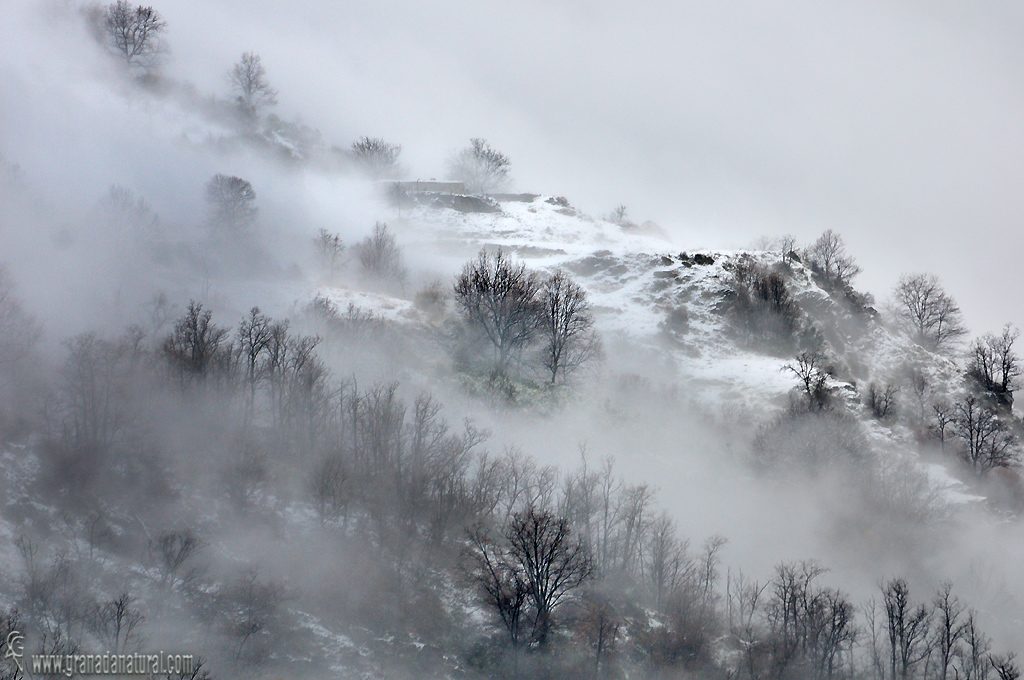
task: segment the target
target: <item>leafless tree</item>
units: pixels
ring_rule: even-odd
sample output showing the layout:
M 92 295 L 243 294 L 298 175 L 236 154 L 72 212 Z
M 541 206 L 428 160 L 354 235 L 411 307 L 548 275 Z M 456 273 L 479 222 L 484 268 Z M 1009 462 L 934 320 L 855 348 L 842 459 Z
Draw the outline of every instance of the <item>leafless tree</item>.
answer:
M 889 417 L 894 411 L 896 403 L 896 396 L 899 391 L 899 387 L 890 383 L 879 385 L 874 382 L 870 382 L 865 398 L 865 402 L 875 417 L 883 420 Z
M 560 372 L 563 379 L 591 359 L 600 355 L 601 349 L 599 337 L 594 331 L 594 319 L 585 290 L 563 271 L 559 270 L 544 281 L 540 291 L 540 312 L 542 316 L 540 331 L 546 344 L 543 363 L 551 374 L 551 383 L 555 384 Z
M 233 91 L 237 96 L 236 100 L 240 111 L 245 119 L 250 122 L 257 121 L 262 110 L 277 103 L 277 90 L 272 87 L 266 77 L 266 71 L 262 63 L 260 56 L 252 52 L 245 52 L 229 73 L 228 78 Z
M 469 539 L 472 550 L 473 576 L 482 590 L 484 603 L 494 611 L 508 634 L 512 647 L 519 647 L 528 642 L 528 626 L 526 608 L 531 593 L 523 568 L 510 558 L 506 547 L 492 537 L 486 530 L 478 526 L 469 532 Z
M 628 208 L 623 204 L 619 204 L 608 214 L 607 219 L 608 221 L 620 226 L 623 226 L 628 223 Z
M 957 416 L 955 408 L 944 402 L 932 404 L 933 415 L 934 419 L 931 428 L 934 434 L 938 439 L 943 450 L 945 450 L 946 442 L 954 431 Z
M 958 658 L 959 662 L 958 675 L 966 680 L 985 680 L 989 675 L 991 660 L 991 640 L 978 626 L 976 615 L 974 611 L 968 611 L 962 630 L 961 641 L 962 645 L 959 651 Z
M 648 582 L 655 608 L 660 611 L 666 603 L 668 596 L 693 578 L 696 567 L 688 552 L 689 541 L 677 538 L 675 524 L 668 514 L 664 512 L 653 520 L 648 531 L 647 539 L 644 543 L 644 560 L 642 572 Z
M 766 613 L 769 626 L 769 643 L 771 650 L 773 677 L 785 677 L 787 669 L 807 665 L 814 678 L 830 678 L 842 675 L 844 659 L 851 651 L 856 638 L 853 606 L 840 591 L 817 586 L 816 580 L 826 571 L 814 561 L 792 564 L 783 564 L 777 567 L 775 576 L 771 582 L 771 596 L 766 604 Z
M 40 338 L 42 333 L 41 329 L 35 321 L 24 309 L 21 302 L 15 295 L 14 281 L 5 267 L 0 263 L 0 367 L 10 367 L 26 358 Z
M 251 226 L 254 221 L 258 211 L 254 204 L 256 194 L 249 182 L 239 177 L 217 174 L 206 184 L 206 199 L 211 209 L 211 220 L 213 224 L 232 232 L 242 231 Z
M 535 616 L 533 637 L 542 648 L 547 644 L 553 625 L 552 615 L 571 592 L 582 585 L 593 573 L 593 563 L 585 544 L 574 536 L 567 520 L 548 512 L 529 507 L 523 512 L 514 514 L 505 532 L 510 558 L 524 575 Z
M 1016 660 L 1016 655 L 1012 653 L 1001 655 L 993 655 L 991 658 L 991 664 L 993 669 L 996 673 L 998 680 L 1018 680 L 1021 676 L 1021 671 L 1017 665 Z
M 104 449 L 115 443 L 133 420 L 135 411 L 131 388 L 134 378 L 133 371 L 139 359 L 139 347 L 131 342 L 130 335 L 117 342 L 101 339 L 91 332 L 66 340 L 64 345 L 68 353 L 60 372 L 62 391 L 66 401 L 63 437 L 66 443 L 76 449 L 95 445 Z
M 917 667 L 929 656 L 931 651 L 929 643 L 930 617 L 928 609 L 924 604 L 915 605 L 911 599 L 908 585 L 904 579 L 896 578 L 885 584 L 882 590 L 888 640 L 889 664 L 889 677 L 893 680 L 911 680 L 915 677 Z
M 914 415 L 918 422 L 924 424 L 926 417 L 926 412 L 931 391 L 931 387 L 928 377 L 919 365 L 905 364 L 899 369 L 898 376 L 902 388 L 906 388 L 911 395 L 916 409 Z
M 191 301 L 185 314 L 176 321 L 173 333 L 164 341 L 163 352 L 172 368 L 177 370 L 182 386 L 206 379 L 217 367 L 220 356 L 226 353 L 228 330 L 212 324 L 212 312 L 203 309 L 202 304 Z
M 206 544 L 190 527 L 179 530 L 171 530 L 163 532 L 152 542 L 151 549 L 155 554 L 160 568 L 163 573 L 163 582 L 167 585 L 173 587 L 180 583 L 187 586 L 199 576 L 198 568 L 194 564 L 195 559 L 201 551 L 205 548 Z
M 852 257 L 847 254 L 845 245 L 840 235 L 828 229 L 805 251 L 805 260 L 813 270 L 821 276 L 828 285 L 843 287 L 849 285 L 851 281 L 861 270 Z
M 947 582 L 943 584 L 933 600 L 933 615 L 934 621 L 932 646 L 935 652 L 938 671 L 936 676 L 938 680 L 948 680 L 951 667 L 955 660 L 960 648 L 960 641 L 964 634 L 964 624 L 961 619 L 966 609 L 956 596 L 952 594 L 952 584 Z
M 744 258 L 734 266 L 729 282 L 733 292 L 729 300 L 729 309 L 733 329 L 749 341 L 767 343 L 776 348 L 789 348 L 792 344 L 799 325 L 800 310 L 789 291 L 785 278 L 781 272 L 765 268 L 749 258 Z
M 478 527 L 469 533 L 474 577 L 483 590 L 485 602 L 498 614 L 514 645 L 534 642 L 541 647 L 547 646 L 553 626 L 553 615 L 572 593 L 589 579 L 593 572 L 593 562 L 583 540 L 574 536 L 567 519 L 529 505 L 524 511 L 513 513 L 498 539 L 493 539 L 486 530 Z
M 779 246 L 782 256 L 782 261 L 787 264 L 791 263 L 797 258 L 796 247 L 796 241 L 795 237 L 789 234 L 787 234 L 779 238 Z
M 937 277 L 931 274 L 911 274 L 902 276 L 893 292 L 892 313 L 898 325 L 911 340 L 932 351 L 943 351 L 952 349 L 967 332 L 963 324 L 961 311 L 955 301 L 942 288 Z
M 620 630 L 624 624 L 624 619 L 609 588 L 598 587 L 585 588 L 582 595 L 582 609 L 576 629 L 594 652 L 594 678 L 606 677 L 606 658 L 613 652 Z
M 323 522 L 328 520 L 341 518 L 343 522 L 347 520 L 347 514 L 353 491 L 352 486 L 354 482 L 347 464 L 342 455 L 336 453 L 326 457 L 315 469 L 310 478 L 309 486 L 313 499 L 315 509 Z
M 383 279 L 390 279 L 404 285 L 407 274 L 407 270 L 403 262 L 402 251 L 394 236 L 389 230 L 386 224 L 378 221 L 375 225 L 372 233 L 354 247 L 355 253 L 364 270 L 374 276 Z
M 1007 323 L 999 336 L 989 333 L 974 341 L 971 347 L 969 357 L 968 374 L 976 380 L 982 388 L 989 392 L 1004 404 L 1012 404 L 1016 378 L 1021 375 L 1020 359 L 1012 347 L 1019 336 L 1019 330 Z
M 136 599 L 127 592 L 122 592 L 113 599 L 102 604 L 95 605 L 89 616 L 90 625 L 93 631 L 107 647 L 111 651 L 118 653 L 125 653 L 137 645 L 141 640 L 139 629 L 145 618 L 134 605 Z
M 279 608 L 286 595 L 284 587 L 275 581 L 260 581 L 258 568 L 253 567 L 244 571 L 226 593 L 227 605 L 225 613 L 228 618 L 228 630 L 239 643 L 235 655 L 236 661 L 241 659 L 247 643 L 259 636 L 268 632 L 280 615 Z M 255 649 L 249 656 L 249 660 L 258 664 L 265 659 L 265 649 Z
M 341 257 L 345 250 L 345 246 L 339 234 L 329 232 L 326 228 L 321 228 L 313 241 L 315 249 L 322 262 L 327 268 L 331 276 L 334 275 L 337 265 Z
M 481 251 L 477 259 L 466 264 L 455 282 L 454 293 L 456 304 L 471 327 L 480 330 L 492 345 L 497 369 L 503 372 L 515 354 L 519 351 L 535 336 L 540 320 L 537 301 L 541 285 L 537 275 L 527 269 L 524 263 L 513 263 L 503 250 L 499 249 L 493 256 Z
M 159 224 L 159 218 L 145 199 L 141 197 L 137 197 L 133 191 L 120 185 L 113 184 L 101 201 L 101 206 L 107 217 L 118 231 L 137 236 L 152 234 Z
M 401 145 L 388 142 L 381 138 L 363 136 L 351 145 L 351 155 L 359 168 L 368 176 L 376 180 L 387 179 L 400 179 L 404 171 L 398 162 L 402 149 Z
M 472 138 L 469 146 L 456 153 L 448 162 L 448 172 L 451 179 L 463 182 L 470 193 L 484 193 L 499 190 L 507 186 L 510 181 L 509 173 L 511 162 L 508 156 L 491 147 L 486 140 L 479 138 Z
M 241 361 L 243 374 L 242 378 L 247 389 L 246 412 L 249 419 L 254 416 L 257 386 L 262 376 L 262 358 L 269 347 L 272 339 L 271 333 L 272 321 L 267 315 L 261 313 L 259 307 L 253 307 L 248 315 L 241 321 L 236 334 L 236 348 Z
M 830 375 L 830 370 L 827 365 L 827 357 L 819 352 L 803 352 L 795 357 L 796 363 L 786 365 L 782 369 L 793 373 L 798 379 L 809 410 L 823 410 L 828 404 L 829 392 L 827 383 Z
M 117 57 L 123 60 L 128 70 L 147 72 L 160 64 L 168 50 L 162 38 L 166 23 L 158 12 L 152 7 L 136 6 L 124 0 L 118 0 L 106 7 L 103 20 L 103 32 L 108 49 Z
M 997 467 L 1009 467 L 1015 465 L 1019 458 L 1016 440 L 1006 424 L 996 412 L 980 403 L 976 397 L 970 395 L 955 405 L 954 431 L 962 442 L 962 455 L 965 461 L 977 475 L 983 475 Z

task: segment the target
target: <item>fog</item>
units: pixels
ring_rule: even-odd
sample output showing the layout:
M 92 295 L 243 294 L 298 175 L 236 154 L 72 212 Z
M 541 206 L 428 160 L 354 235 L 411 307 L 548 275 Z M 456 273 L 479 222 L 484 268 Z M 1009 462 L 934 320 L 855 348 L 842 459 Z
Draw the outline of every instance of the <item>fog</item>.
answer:
M 330 519 L 308 499 L 332 455 L 359 457 L 357 409 L 392 380 L 411 420 L 416 396 L 429 391 L 443 406 L 448 447 L 467 446 L 466 480 L 483 458 L 514 450 L 559 472 L 548 502 L 566 507 L 570 476 L 613 460 L 624 489 L 646 484 L 655 494 L 648 511 L 668 513 L 695 557 L 706 539 L 721 535 L 719 600 L 737 573 L 767 582 L 780 562 L 815 559 L 830 570 L 822 580 L 860 606 L 896 575 L 909 579 L 915 601 L 928 602 L 944 580 L 973 608 L 998 653 L 1024 649 L 1023 531 L 1013 478 L 967 482 L 965 494 L 991 494 L 990 501 L 937 506 L 935 486 L 905 460 L 952 467 L 924 422 L 898 421 L 893 438 L 879 445 L 879 423 L 855 421 L 858 460 L 813 469 L 764 468 L 753 443 L 768 430 L 787 448 L 803 417 L 796 392 L 749 412 L 680 392 L 666 348 L 608 335 L 603 360 L 550 397 L 536 372 L 505 385 L 504 366 L 481 372 L 478 341 L 451 305 L 433 322 L 418 296 L 437 278 L 446 291 L 478 243 L 440 254 L 412 221 L 398 218 L 340 151 L 365 134 L 399 143 L 407 178 L 444 178 L 448 159 L 472 137 L 484 137 L 512 159 L 513 190 L 564 196 L 581 212 L 602 216 L 621 202 L 636 222 L 653 221 L 668 235 L 665 252 L 747 248 L 759 237 L 792 234 L 802 246 L 833 228 L 864 269 L 854 286 L 884 302 L 901 273 L 933 271 L 960 305 L 971 337 L 1024 319 L 1017 290 L 1024 149 L 1023 12 L 1013 3 L 744 3 L 731 5 L 591 3 L 304 3 L 168 0 L 159 4 L 170 49 L 152 82 L 133 81 L 97 44 L 74 0 L 15 0 L 0 15 L 0 259 L 23 310 L 40 324 L 34 351 L 0 367 L 5 460 L 30 450 L 38 464 L 17 457 L 18 473 L 39 478 L 6 490 L 21 505 L 52 503 L 49 521 L 19 507 L 4 518 L 6 574 L 0 604 L 29 603 L 37 575 L 15 535 L 34 536 L 55 566 L 84 540 L 68 527 L 102 509 L 116 534 L 93 565 L 78 554 L 73 572 L 109 591 L 152 578 L 135 596 L 152 608 L 145 639 L 175 639 L 199 620 L 230 641 L 204 649 L 215 677 L 280 672 L 280 658 L 261 652 L 217 618 L 245 600 L 243 568 L 255 565 L 288 624 L 269 617 L 259 632 L 287 630 L 287 653 L 318 661 L 296 673 L 357 673 L 359 659 L 327 656 L 342 637 L 379 665 L 371 673 L 413 673 L 418 660 L 388 648 L 396 630 L 488 678 L 516 672 L 547 633 L 507 657 L 471 636 L 486 613 L 466 584 L 464 520 L 500 530 L 500 512 L 465 511 L 439 530 L 403 515 L 402 499 L 375 498 L 378 470 L 354 478 L 371 490 Z M 231 335 L 254 305 L 287 327 L 292 343 L 318 336 L 311 386 L 326 414 L 303 432 L 271 377 L 265 386 L 236 366 L 207 384 L 174 367 L 169 334 L 194 299 Z M 248 50 L 259 54 L 280 102 L 271 112 L 303 134 L 318 132 L 324 146 L 300 160 L 239 131 L 230 116 L 228 69 Z M 71 337 L 92 331 L 118 348 L 105 369 L 132 413 L 102 448 L 78 434 Z M 251 234 L 218 238 L 204 191 L 217 172 L 251 181 L 259 213 Z M 383 282 L 358 271 L 354 247 L 380 218 L 392 222 L 409 276 Z M 191 576 L 131 556 L 154 553 L 157 537 L 186 526 L 199 532 L 204 553 Z M 330 314 L 305 306 L 319 289 L 344 290 L 401 310 L 369 321 L 341 304 Z M 350 247 L 342 273 L 326 272 L 309 245 L 322 228 Z M 134 223 L 104 203 L 114 184 L 152 208 Z M 118 500 L 97 501 L 113 489 L 92 476 L 107 468 L 138 486 Z M 561 643 L 586 634 L 587 614 L 574 613 Z M 726 629 L 700 656 L 724 664 Z M 141 345 L 116 340 L 131 323 L 147 333 Z M 67 476 L 88 470 L 85 492 L 67 492 Z M 429 640 L 434 610 L 444 623 L 444 644 Z M 291 639 L 330 627 L 332 643 Z M 616 595 L 642 608 L 635 591 L 615 581 Z M 762 354 L 790 357 L 804 346 L 783 344 Z M 843 334 L 860 334 L 869 322 L 854 314 Z M 960 374 L 933 394 L 962 392 Z M 464 417 L 489 436 L 475 443 Z M 1011 398 L 1006 420 L 1021 429 Z M 27 609 L 29 624 L 50 620 Z
M 1021 10 L 1010 2 L 876 3 L 743 3 L 724 6 L 604 3 L 390 3 L 351 8 L 321 2 L 283 7 L 279 3 L 179 2 L 165 8 L 178 47 L 170 70 L 214 91 L 222 84 L 224 66 L 244 49 L 259 49 L 289 106 L 331 139 L 346 140 L 369 132 L 402 141 L 414 176 L 438 175 L 444 155 L 469 136 L 485 136 L 513 156 L 521 190 L 560 192 L 594 214 L 619 201 L 668 228 L 680 244 L 744 245 L 758 235 L 791 232 L 806 241 L 828 225 L 844 233 L 856 253 L 871 253 L 872 265 L 862 284 L 879 296 L 888 291 L 901 271 L 931 270 L 939 274 L 965 304 L 972 327 L 993 328 L 1022 316 L 1016 303 L 991 291 L 1011 291 L 1022 244 L 1016 228 L 1024 211 L 1019 194 L 1024 133 L 1018 112 L 1024 102 Z
M 438 176 L 446 154 L 472 136 L 485 136 L 513 157 L 520 189 L 563 193 L 589 212 L 606 212 L 618 200 L 669 229 L 679 244 L 744 245 L 758 235 L 790 232 L 806 240 L 828 225 L 844 233 L 854 250 L 873 259 L 861 285 L 881 296 L 903 271 L 935 270 L 962 302 L 972 327 L 991 329 L 1023 316 L 1010 296 L 1020 243 L 1022 124 L 1018 116 L 1024 93 L 1018 77 L 1024 58 L 1017 36 L 1023 19 L 1013 2 L 791 4 L 747 3 L 726 7 L 552 3 L 478 5 L 474 3 L 374 4 L 355 8 L 327 3 L 172 2 L 161 8 L 172 30 L 173 55 L 166 72 L 193 81 L 204 92 L 225 92 L 224 72 L 242 50 L 258 50 L 281 94 L 283 118 L 298 115 L 340 145 L 364 133 L 400 140 L 413 176 Z M 98 103 L 86 70 L 97 67 L 88 60 L 55 58 L 76 43 L 39 35 L 51 19 L 39 16 L 35 3 L 14 2 L 6 10 L 17 21 L 4 21 L 4 148 L 30 170 L 39 139 L 10 132 L 23 117 L 75 112 L 72 121 L 37 119 L 36 135 L 68 122 L 88 125 L 78 101 Z M 81 127 L 68 130 L 55 152 L 67 158 L 81 155 Z M 115 169 L 143 180 L 146 164 L 104 154 Z

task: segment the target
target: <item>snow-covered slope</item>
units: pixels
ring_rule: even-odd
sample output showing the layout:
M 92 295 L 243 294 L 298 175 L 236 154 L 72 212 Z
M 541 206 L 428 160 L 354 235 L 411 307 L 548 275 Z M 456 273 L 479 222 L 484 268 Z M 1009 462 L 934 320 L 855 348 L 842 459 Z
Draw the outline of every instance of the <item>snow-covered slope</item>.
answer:
M 744 343 L 731 332 L 723 304 L 731 289 L 732 272 L 741 260 L 779 269 L 782 258 L 778 251 L 693 251 L 657 236 L 582 214 L 557 197 L 527 195 L 499 202 L 499 212 L 460 212 L 452 209 L 420 206 L 390 221 L 411 258 L 452 273 L 482 249 L 504 248 L 537 270 L 567 269 L 587 289 L 606 345 L 627 348 L 616 356 L 620 370 L 629 370 L 629 355 L 638 356 L 637 365 L 658 367 L 653 378 L 662 385 L 675 388 L 702 411 L 750 426 L 769 419 L 786 407 L 796 380 L 787 368 L 796 352 L 773 352 Z M 919 433 L 895 420 L 878 422 L 863 403 L 863 394 L 870 382 L 897 384 L 908 365 L 925 374 L 933 398 L 962 389 L 962 368 L 949 359 L 922 349 L 889 328 L 876 310 L 819 287 L 810 269 L 797 261 L 782 266 L 790 294 L 801 309 L 801 326 L 810 327 L 824 340 L 823 349 L 837 368 L 831 383 L 832 392 L 863 420 L 869 433 L 885 450 L 906 452 Z M 343 310 L 349 302 L 399 322 L 416 322 L 417 310 L 405 300 L 326 287 L 315 292 L 333 299 Z M 952 492 L 957 483 L 938 466 L 922 464 L 920 468 L 949 490 L 951 499 L 965 500 Z

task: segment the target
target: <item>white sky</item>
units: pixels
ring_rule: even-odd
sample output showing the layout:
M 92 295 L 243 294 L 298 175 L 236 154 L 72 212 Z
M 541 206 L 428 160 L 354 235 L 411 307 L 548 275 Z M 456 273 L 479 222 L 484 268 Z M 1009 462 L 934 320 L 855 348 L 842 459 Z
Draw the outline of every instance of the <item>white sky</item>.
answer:
M 403 158 L 415 176 L 441 175 L 446 154 L 479 135 L 512 157 L 517 189 L 564 195 L 585 210 L 600 214 L 623 201 L 635 220 L 653 219 L 671 232 L 679 248 L 743 246 L 758 236 L 790 232 L 806 243 L 827 227 L 840 231 L 865 270 L 858 284 L 883 298 L 902 271 L 934 271 L 960 302 L 974 331 L 994 329 L 1007 320 L 1024 325 L 1017 264 L 1024 251 L 1024 115 L 1024 6 L 1010 1 L 642 3 L 437 0 L 431 3 L 246 0 L 159 0 L 174 55 L 167 72 L 195 82 L 201 91 L 225 92 L 224 74 L 244 49 L 259 52 L 280 95 L 279 115 L 301 118 L 321 131 L 328 142 L 345 145 L 364 133 L 403 143 Z M 26 74 L 12 43 L 46 40 L 9 23 L 0 33 L 10 49 L 0 49 L 3 71 Z M 17 145 L 18 106 L 0 83 L 0 149 Z

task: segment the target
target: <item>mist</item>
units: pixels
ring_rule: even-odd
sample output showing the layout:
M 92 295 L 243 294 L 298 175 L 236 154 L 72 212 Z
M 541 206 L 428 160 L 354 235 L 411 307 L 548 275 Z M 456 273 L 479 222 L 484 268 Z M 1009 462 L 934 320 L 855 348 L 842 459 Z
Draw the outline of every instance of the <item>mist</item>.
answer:
M 667 677 L 671 674 L 936 679 L 933 628 L 914 644 L 931 651 L 902 675 L 869 659 L 885 646 L 867 629 L 867 602 L 881 603 L 901 577 L 936 626 L 935 594 L 948 581 L 983 635 L 956 643 L 958 670 L 1001 680 L 1024 645 L 1024 530 L 1016 353 L 1002 389 L 979 378 L 976 345 L 1005 324 L 1024 324 L 1016 287 L 1024 132 L 1020 9 L 1008 3 L 651 5 L 552 3 L 342 5 L 171 1 L 158 6 L 168 47 L 151 67 L 125 67 L 103 47 L 102 6 L 65 0 L 17 1 L 4 8 L 0 34 L 0 424 L 5 465 L 0 633 L 24 632 L 27 654 L 125 651 L 170 645 L 202 655 L 208 677 Z M 531 315 L 512 340 L 497 339 L 469 285 L 505 256 L 526 283 L 532 316 L 560 271 L 588 302 L 561 358 Z M 516 530 L 561 520 L 586 557 L 563 564 L 580 582 L 546 603 L 522 597 L 523 632 L 509 623 L 498 561 L 513 574 Z M 803 587 L 851 606 L 827 676 L 822 656 L 782 662 L 788 631 L 775 628 L 784 567 L 817 571 Z M 902 327 L 892 290 L 907 272 L 936 273 L 963 327 L 948 349 Z M 481 191 L 420 191 L 390 180 L 454 179 L 456 154 L 476 137 L 512 158 L 510 180 Z M 228 75 L 242 53 L 258 54 L 277 101 L 247 118 Z M 985 468 L 957 417 L 974 399 L 1008 447 Z M 370 137 L 402 145 L 391 177 L 360 166 L 352 142 Z M 249 184 L 248 215 L 232 225 L 210 189 L 218 177 Z M 678 572 L 671 599 L 653 579 L 657 531 L 669 537 Z M 847 274 L 834 274 L 814 252 L 821 232 L 838 232 Z M 139 621 L 111 638 L 105 613 L 122 593 Z M 883 386 L 896 396 L 892 414 L 869 400 Z M 602 487 L 616 520 L 589 504 Z M 800 374 L 801 361 L 823 361 L 815 376 Z M 765 599 L 747 602 L 751 578 Z M 746 629 L 733 618 L 752 606 Z

